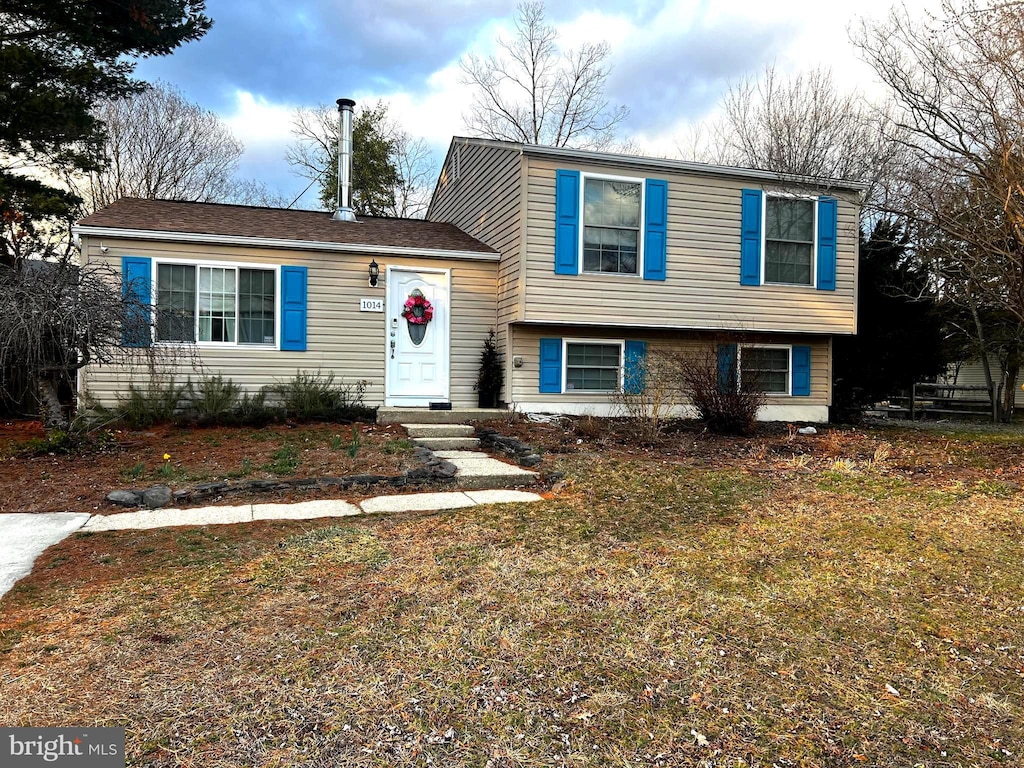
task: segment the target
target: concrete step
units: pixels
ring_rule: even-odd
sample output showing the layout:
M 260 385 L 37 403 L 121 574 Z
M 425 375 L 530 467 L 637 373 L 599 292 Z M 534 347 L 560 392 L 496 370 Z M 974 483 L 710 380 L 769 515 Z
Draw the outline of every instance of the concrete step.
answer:
M 469 408 L 455 409 L 447 411 L 441 410 L 432 411 L 426 408 L 394 407 L 380 407 L 377 412 L 377 423 L 384 424 L 396 423 L 401 424 L 407 423 L 424 424 L 463 424 L 467 422 L 491 420 L 505 418 L 509 412 L 504 409 L 489 409 Z
M 453 450 L 438 450 L 435 455 L 456 464 L 457 472 L 455 476 L 456 486 L 465 489 L 506 488 L 533 484 L 539 478 L 537 473 L 493 458 L 480 452 Z
M 476 450 L 479 446 L 479 439 L 472 437 L 421 437 L 417 438 L 413 438 L 412 442 L 417 446 L 428 448 L 432 450 Z
M 460 424 L 402 424 L 411 438 L 432 438 L 455 437 L 472 437 L 475 431 L 473 426 Z

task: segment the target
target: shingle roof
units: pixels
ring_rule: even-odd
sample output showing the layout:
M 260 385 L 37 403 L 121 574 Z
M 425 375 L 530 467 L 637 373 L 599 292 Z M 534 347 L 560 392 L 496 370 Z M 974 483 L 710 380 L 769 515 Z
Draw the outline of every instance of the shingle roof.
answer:
M 89 227 L 222 236 L 400 248 L 474 252 L 494 254 L 495 250 L 450 224 L 423 220 L 379 217 L 359 217 L 357 222 L 334 221 L 327 212 L 164 200 L 123 198 L 79 221 L 78 226 Z

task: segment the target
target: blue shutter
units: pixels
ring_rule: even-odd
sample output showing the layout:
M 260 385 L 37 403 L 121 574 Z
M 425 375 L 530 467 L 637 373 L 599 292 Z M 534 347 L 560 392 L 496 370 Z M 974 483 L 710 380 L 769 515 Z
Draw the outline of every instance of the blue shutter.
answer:
M 645 183 L 645 226 L 643 260 L 643 279 L 665 281 L 667 270 L 667 180 L 647 179 Z
M 299 266 L 281 266 L 281 307 L 282 311 L 280 348 L 284 350 L 297 351 L 306 351 L 307 340 L 307 268 Z
M 718 349 L 718 388 L 721 393 L 730 393 L 735 391 L 737 386 L 737 344 L 719 344 Z
M 761 285 L 761 246 L 762 200 L 763 195 L 760 190 L 744 189 L 742 193 L 741 218 L 741 250 L 740 281 L 741 285 Z
M 645 391 L 646 355 L 646 342 L 626 340 L 624 348 L 624 364 L 623 389 L 626 394 L 639 394 Z
M 152 341 L 151 322 L 151 312 L 145 309 L 152 304 L 152 262 L 150 258 L 125 256 L 122 260 L 122 293 L 123 297 L 132 299 L 132 304 L 126 309 L 126 325 L 122 331 L 122 345 L 130 347 L 149 347 Z
M 562 393 L 562 340 L 558 338 L 541 338 L 539 345 L 539 393 Z
M 792 350 L 792 378 L 791 395 L 796 396 L 809 396 L 811 392 L 811 346 L 801 346 L 793 345 Z
M 837 199 L 823 196 L 818 199 L 818 232 L 817 255 L 817 289 L 834 291 L 836 287 L 837 212 Z
M 555 216 L 556 220 L 555 245 L 555 269 L 555 274 L 572 275 L 578 274 L 580 215 L 579 207 L 580 201 L 580 175 L 579 171 L 556 170 Z

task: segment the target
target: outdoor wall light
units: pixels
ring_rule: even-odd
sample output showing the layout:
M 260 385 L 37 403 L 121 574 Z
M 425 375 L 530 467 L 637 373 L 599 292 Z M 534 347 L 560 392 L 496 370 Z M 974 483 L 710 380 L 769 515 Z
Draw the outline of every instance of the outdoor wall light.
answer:
M 379 275 L 381 270 L 375 260 L 371 260 L 368 268 L 369 282 L 369 287 L 377 287 Z

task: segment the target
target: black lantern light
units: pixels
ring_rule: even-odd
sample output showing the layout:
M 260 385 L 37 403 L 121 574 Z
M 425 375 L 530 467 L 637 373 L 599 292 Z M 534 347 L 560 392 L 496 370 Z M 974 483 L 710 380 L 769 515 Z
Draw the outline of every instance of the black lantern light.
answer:
M 377 287 L 380 271 L 379 267 L 375 260 L 371 260 L 368 268 L 369 280 L 369 287 Z

